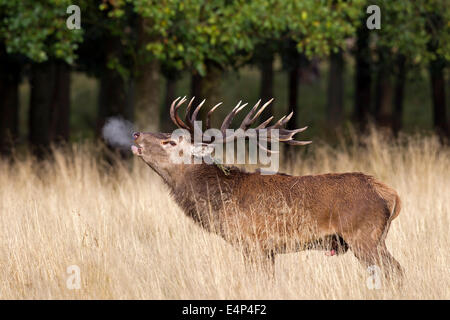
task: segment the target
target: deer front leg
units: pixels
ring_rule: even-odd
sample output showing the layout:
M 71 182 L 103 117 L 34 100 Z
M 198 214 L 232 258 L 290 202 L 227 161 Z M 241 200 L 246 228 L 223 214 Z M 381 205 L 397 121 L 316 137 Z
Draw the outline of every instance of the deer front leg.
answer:
M 260 268 L 266 272 L 272 280 L 275 279 L 275 252 L 271 250 L 266 251 L 254 250 L 244 250 L 245 261 L 247 265 L 257 269 Z

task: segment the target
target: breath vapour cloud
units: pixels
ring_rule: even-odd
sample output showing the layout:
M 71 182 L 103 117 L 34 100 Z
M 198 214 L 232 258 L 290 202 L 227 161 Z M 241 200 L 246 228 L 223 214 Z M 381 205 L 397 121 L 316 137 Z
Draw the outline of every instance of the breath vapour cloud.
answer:
M 132 144 L 132 134 L 134 130 L 134 126 L 131 122 L 124 119 L 120 117 L 112 117 L 107 119 L 105 124 L 102 130 L 102 134 L 105 141 L 111 146 L 120 148 L 124 149 L 128 149 Z

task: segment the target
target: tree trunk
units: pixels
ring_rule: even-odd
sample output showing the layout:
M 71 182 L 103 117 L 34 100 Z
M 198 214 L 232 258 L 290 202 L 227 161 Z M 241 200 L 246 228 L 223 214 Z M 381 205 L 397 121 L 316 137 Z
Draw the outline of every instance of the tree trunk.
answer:
M 387 57 L 388 52 L 383 48 L 379 48 L 379 59 L 377 72 L 376 77 L 376 86 L 375 90 L 376 94 L 375 101 L 375 117 L 377 125 L 381 127 L 388 128 L 392 128 L 393 124 L 392 115 L 393 117 L 393 92 L 392 79 L 391 66 Z
M 343 55 L 340 49 L 339 52 L 330 54 L 330 67 L 329 71 L 327 112 L 327 120 L 330 129 L 336 129 L 341 123 L 343 116 L 343 78 L 344 64 Z
M 218 103 L 222 100 L 220 88 L 221 81 L 222 71 L 219 67 L 211 63 L 207 64 L 207 73 L 204 78 L 203 76 L 201 88 L 202 92 L 202 97 L 199 96 L 198 98 L 205 99 L 208 101 L 208 105 L 212 106 Z M 206 108 L 202 110 L 204 114 L 208 113 Z
M 395 87 L 394 104 L 393 130 L 395 135 L 397 136 L 399 132 L 402 128 L 403 106 L 404 98 L 405 80 L 406 78 L 405 57 L 401 55 L 398 57 L 396 65 L 397 65 L 397 71 Z
M 221 101 L 221 95 L 220 86 L 221 82 L 222 70 L 216 64 L 209 62 L 206 66 L 206 75 L 203 77 L 197 74 L 192 75 L 191 80 L 191 93 L 192 97 L 196 97 L 197 103 L 193 102 L 195 106 L 204 99 L 206 99 L 206 105 L 211 107 Z M 206 115 L 209 110 L 206 108 L 202 108 L 197 118 L 205 120 Z
M 288 79 L 289 83 L 289 93 L 288 91 L 289 99 L 289 103 L 288 107 L 289 109 L 287 113 L 294 112 L 292 117 L 290 121 L 288 122 L 286 127 L 291 130 L 297 128 L 297 124 L 298 96 L 299 87 L 300 67 L 300 58 L 299 53 L 292 67 L 289 71 Z
M 427 31 L 430 36 L 430 40 L 427 45 L 428 50 L 436 55 L 436 59 L 430 62 L 429 67 L 431 90 L 433 106 L 433 125 L 442 140 L 447 142 L 450 135 L 446 110 L 446 96 L 445 87 L 444 70 L 446 66 L 446 61 L 438 51 L 439 47 L 441 46 L 439 38 L 436 37 L 436 33 L 443 32 L 445 28 L 446 21 L 441 12 L 429 12 L 427 15 L 427 19 L 431 22 L 427 26 Z
M 120 41 L 117 37 L 108 37 L 105 41 L 105 52 L 104 63 L 100 77 L 100 86 L 98 98 L 98 115 L 96 129 L 97 136 L 101 136 L 101 132 L 106 119 L 113 116 L 118 116 L 132 121 L 134 118 L 133 97 L 132 92 L 134 88 L 132 81 L 125 79 L 117 70 L 109 68 L 107 65 L 110 60 L 121 56 L 121 51 L 122 47 Z
M 194 97 L 202 97 L 202 78 L 198 73 L 194 73 L 191 77 L 191 96 Z
M 5 52 L 0 52 L 0 131 L 0 155 L 9 155 L 14 147 L 14 143 L 18 141 L 18 116 L 19 96 L 18 89 L 20 78 L 20 64 L 11 60 Z
M 40 64 L 33 64 L 31 68 L 30 84 L 31 90 L 29 116 L 29 141 L 33 152 L 39 157 L 43 157 L 48 150 L 51 142 L 69 141 L 70 94 L 70 67 L 63 62 L 48 61 Z
M 174 125 L 171 121 L 169 115 L 170 107 L 171 103 L 176 99 L 175 93 L 176 95 L 176 89 L 177 79 L 167 76 L 166 79 L 166 86 L 164 104 L 164 111 L 162 115 L 162 128 L 164 132 L 168 132 L 172 129 L 174 128 Z
M 128 94 L 128 85 L 118 72 L 105 66 L 100 79 L 99 102 L 98 100 L 99 110 L 99 115 L 97 123 L 97 134 L 101 136 L 101 131 L 107 118 L 114 116 L 119 116 L 130 120 L 129 109 L 129 100 L 127 96 Z
M 56 62 L 54 69 L 54 85 L 52 101 L 50 108 L 50 141 L 55 142 L 69 142 L 70 122 L 70 87 L 71 82 L 70 71 L 70 67 L 63 62 Z
M 355 91 L 355 115 L 358 122 L 360 130 L 364 130 L 367 126 L 367 122 L 370 110 L 371 100 L 371 64 L 369 42 L 370 33 L 363 22 L 363 26 L 358 29 L 357 34 L 357 40 L 355 56 L 356 62 Z
M 260 63 L 261 76 L 260 89 L 260 97 L 262 100 L 262 104 L 273 98 L 273 92 L 274 72 L 273 65 L 274 57 L 273 53 L 269 52 L 263 58 Z M 267 119 L 273 115 L 274 103 L 272 102 L 263 112 L 260 116 L 260 122 L 264 122 Z
M 141 130 L 158 131 L 160 126 L 160 114 L 161 98 L 160 94 L 161 90 L 160 67 L 159 63 L 156 59 L 149 60 L 148 55 L 145 54 L 140 57 L 141 60 L 138 66 L 135 82 L 135 113 L 137 125 Z M 151 20 L 143 18 L 139 18 L 138 24 L 138 37 L 139 47 L 144 48 L 149 41 L 153 40 L 146 30 L 151 23 Z
M 29 140 L 31 148 L 34 154 L 40 158 L 44 156 L 49 149 L 50 143 L 50 130 L 51 108 L 55 84 L 55 64 L 51 62 L 44 62 L 46 63 L 33 64 L 31 68 L 30 85 L 31 89 L 29 115 Z
M 435 60 L 430 62 L 430 68 L 429 66 L 431 82 L 431 87 L 433 106 L 433 120 L 434 126 L 439 135 L 443 138 L 449 138 L 449 130 L 446 111 L 446 101 L 445 82 L 444 75 L 445 59 L 439 58 Z
M 293 130 L 297 128 L 297 121 L 298 115 L 297 117 L 298 103 L 298 89 L 299 85 L 300 67 L 298 62 L 297 64 L 293 65 L 291 70 L 289 70 L 288 75 L 288 83 L 289 81 L 288 88 L 289 88 L 288 97 L 289 101 L 287 113 L 286 114 L 293 112 L 293 115 L 289 122 L 286 125 L 286 129 Z M 283 146 L 284 150 L 285 157 L 287 158 L 291 157 L 291 151 L 294 151 L 295 146 L 286 145 Z
M 159 130 L 160 124 L 160 108 L 161 102 L 160 93 L 161 89 L 160 82 L 159 63 L 156 61 L 152 61 L 147 63 L 140 68 L 139 74 L 135 80 L 135 108 L 136 122 L 139 128 L 155 132 Z

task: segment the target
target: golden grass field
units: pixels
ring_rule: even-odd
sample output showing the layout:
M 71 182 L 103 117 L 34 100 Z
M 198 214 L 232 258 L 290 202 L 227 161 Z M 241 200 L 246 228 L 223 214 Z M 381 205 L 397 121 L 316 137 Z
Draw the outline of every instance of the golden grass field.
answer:
M 363 146 L 341 147 L 334 149 L 317 142 L 310 146 L 308 157 L 301 157 L 283 171 L 295 174 L 360 171 L 373 175 L 398 191 L 403 203 L 400 216 L 394 220 L 387 238 L 387 247 L 405 269 L 405 280 L 402 288 L 386 286 L 378 290 L 369 290 L 366 285 L 367 273 L 350 251 L 344 255 L 327 257 L 322 250 L 276 256 L 275 280 L 271 280 L 258 266 L 245 266 L 242 255 L 217 236 L 207 233 L 195 224 L 174 204 L 161 180 L 142 162 L 136 159 L 130 164 L 117 165 L 114 170 L 107 170 L 92 146 L 78 145 L 54 152 L 54 161 L 38 163 L 28 156 L 22 156 L 13 164 L 0 160 L 0 237 L 0 298 L 5 299 L 450 299 L 450 148 L 441 146 L 435 137 L 409 137 L 396 142 L 373 133 Z M 82 287 L 78 290 L 68 290 L 66 283 L 69 276 L 66 269 L 73 264 L 80 267 Z

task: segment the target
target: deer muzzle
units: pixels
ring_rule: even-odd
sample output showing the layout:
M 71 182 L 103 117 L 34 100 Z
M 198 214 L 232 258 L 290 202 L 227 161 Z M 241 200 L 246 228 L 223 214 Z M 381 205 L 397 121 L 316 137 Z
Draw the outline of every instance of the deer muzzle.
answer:
M 132 145 L 131 147 L 131 151 L 136 155 L 142 155 L 142 149 L 138 144 L 138 139 L 140 138 L 141 134 L 140 132 L 134 132 L 132 135 L 133 138 L 136 145 Z

